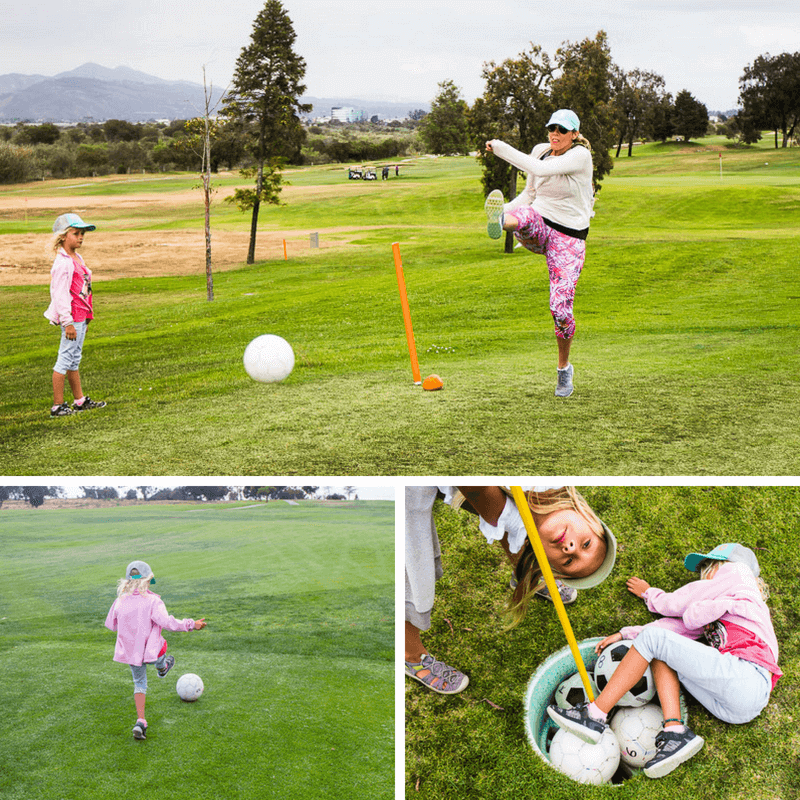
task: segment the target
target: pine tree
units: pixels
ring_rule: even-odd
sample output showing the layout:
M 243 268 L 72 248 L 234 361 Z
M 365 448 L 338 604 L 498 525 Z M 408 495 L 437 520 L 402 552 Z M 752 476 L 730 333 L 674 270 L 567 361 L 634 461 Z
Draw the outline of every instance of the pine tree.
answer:
M 254 22 L 250 44 L 243 48 L 237 61 L 231 89 L 222 114 L 254 127 L 255 190 L 237 190 L 233 200 L 242 210 L 252 208 L 251 232 L 247 263 L 254 263 L 258 216 L 261 202 L 277 203 L 280 190 L 280 166 L 282 157 L 286 155 L 286 143 L 296 146 L 303 133 L 297 113 L 310 111 L 312 106 L 299 103 L 299 99 L 306 88 L 301 82 L 305 74 L 305 60 L 295 53 L 293 48 L 296 38 L 292 22 L 280 0 L 268 0 Z

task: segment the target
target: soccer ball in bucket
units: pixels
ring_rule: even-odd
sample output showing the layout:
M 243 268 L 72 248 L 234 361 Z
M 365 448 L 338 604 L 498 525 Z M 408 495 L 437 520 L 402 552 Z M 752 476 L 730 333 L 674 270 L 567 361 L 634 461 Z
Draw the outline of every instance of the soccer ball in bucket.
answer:
M 604 649 L 596 661 L 594 668 L 594 678 L 597 688 L 602 692 L 619 664 L 627 653 L 632 644 L 630 640 L 622 640 Z M 643 706 L 652 700 L 657 692 L 649 664 L 644 674 L 634 687 L 627 692 L 618 702 L 618 706 Z
M 295 361 L 295 356 L 291 345 L 282 337 L 272 334 L 264 334 L 253 339 L 246 347 L 243 358 L 244 367 L 249 376 L 256 381 L 264 383 L 273 383 L 282 381 L 292 372 Z
M 599 785 L 610 781 L 619 766 L 620 760 L 620 747 L 616 736 L 610 728 L 606 728 L 597 744 L 588 743 L 568 731 L 561 729 L 557 731 L 550 744 L 549 757 L 552 765 L 567 776 L 579 782 Z
M 186 702 L 194 702 L 201 696 L 204 690 L 204 685 L 202 679 L 197 675 L 192 673 L 188 673 L 181 676 L 178 680 L 176 686 L 176 690 L 179 697 Z
M 560 683 L 554 695 L 554 701 L 557 706 L 565 709 L 572 708 L 582 703 L 589 701 L 580 673 L 575 673 Z M 599 693 L 595 684 L 590 676 L 589 681 L 595 696 Z
M 610 722 L 610 726 L 616 735 L 619 743 L 622 762 L 630 767 L 641 768 L 656 755 L 657 750 L 655 740 L 663 725 L 663 713 L 661 707 L 653 702 L 639 707 L 619 707 Z

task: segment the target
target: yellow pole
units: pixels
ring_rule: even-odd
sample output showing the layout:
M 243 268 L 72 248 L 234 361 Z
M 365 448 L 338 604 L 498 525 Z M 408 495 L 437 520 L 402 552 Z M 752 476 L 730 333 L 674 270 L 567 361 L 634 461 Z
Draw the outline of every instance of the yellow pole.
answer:
M 402 264 L 399 247 L 399 243 L 393 243 L 392 248 L 393 252 L 399 291 L 408 347 L 411 361 L 413 382 L 417 385 L 421 384 L 422 380 L 417 355 L 412 325 Z
M 521 516 L 548 589 L 554 604 L 587 695 L 590 701 L 595 701 L 589 678 L 573 632 L 562 601 L 548 560 L 545 553 L 531 512 L 522 488 L 511 486 L 511 492 Z

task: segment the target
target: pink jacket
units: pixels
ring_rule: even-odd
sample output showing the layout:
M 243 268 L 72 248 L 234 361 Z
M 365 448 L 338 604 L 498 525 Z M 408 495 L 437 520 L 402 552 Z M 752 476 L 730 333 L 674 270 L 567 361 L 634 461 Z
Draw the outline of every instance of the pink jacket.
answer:
M 705 625 L 720 620 L 733 623 L 753 633 L 767 645 L 772 653 L 776 664 L 778 659 L 778 644 L 767 605 L 762 598 L 752 571 L 743 564 L 724 561 L 713 579 L 692 581 L 671 594 L 652 586 L 643 594 L 648 610 L 665 616 L 649 624 L 662 626 L 693 639 L 698 639 L 703 636 Z M 624 639 L 635 638 L 643 626 L 630 626 L 621 630 Z
M 178 620 L 168 614 L 165 604 L 157 594 L 148 591 L 144 596 L 136 592 L 116 598 L 107 616 L 105 625 L 109 630 L 118 632 L 113 660 L 120 662 L 138 666 L 156 661 L 165 641 L 161 634 L 163 628 L 173 631 L 189 631 L 194 629 L 194 619 Z
M 50 289 L 51 301 L 44 315 L 53 325 L 61 325 L 65 326 L 74 323 L 72 315 L 72 301 L 71 288 L 75 267 L 72 259 L 62 247 L 56 256 L 51 269 L 51 276 Z M 86 269 L 91 278 L 91 271 L 87 268 L 80 255 L 76 253 L 76 257 Z

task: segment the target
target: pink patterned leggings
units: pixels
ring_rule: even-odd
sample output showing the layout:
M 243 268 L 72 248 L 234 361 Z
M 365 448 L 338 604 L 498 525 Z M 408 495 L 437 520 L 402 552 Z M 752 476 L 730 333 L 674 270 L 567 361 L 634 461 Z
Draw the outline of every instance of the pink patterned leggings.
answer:
M 531 207 L 527 206 L 515 209 L 507 213 L 519 222 L 514 236 L 527 249 L 535 253 L 545 255 L 549 273 L 550 285 L 550 310 L 554 320 L 556 336 L 562 339 L 572 339 L 575 331 L 575 320 L 573 314 L 573 304 L 576 285 L 584 265 L 586 242 L 582 240 L 566 235 L 547 226 L 540 214 Z

